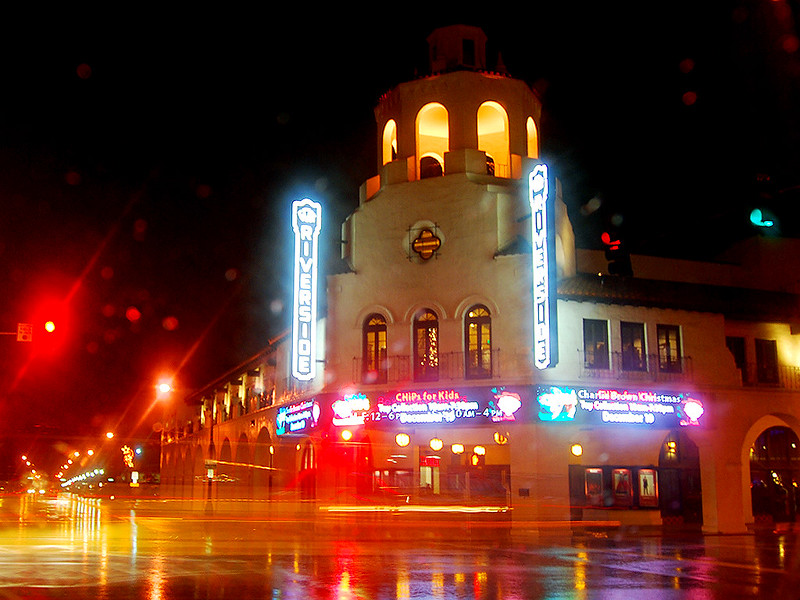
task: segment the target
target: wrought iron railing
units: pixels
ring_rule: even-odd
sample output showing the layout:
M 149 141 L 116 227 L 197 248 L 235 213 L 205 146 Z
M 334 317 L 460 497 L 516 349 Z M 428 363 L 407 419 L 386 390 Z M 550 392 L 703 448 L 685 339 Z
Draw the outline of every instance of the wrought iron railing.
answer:
M 501 377 L 500 362 L 500 350 L 494 349 L 484 354 L 471 356 L 470 353 L 458 352 L 441 353 L 438 357 L 438 365 L 432 367 L 429 363 L 424 369 L 414 369 L 413 357 L 406 355 L 396 355 L 387 357 L 383 369 L 369 372 L 365 367 L 363 357 L 353 357 L 352 381 L 370 384 L 377 384 L 419 381 L 485 380 Z
M 777 364 L 767 364 L 747 363 L 744 367 L 739 369 L 741 376 L 743 385 L 750 387 L 767 387 L 796 390 L 800 389 L 800 367 Z
M 583 353 L 579 351 L 579 358 L 581 369 L 580 377 L 584 379 L 642 381 L 653 382 L 688 382 L 693 380 L 692 357 L 683 357 L 667 360 L 658 354 L 634 355 L 619 352 L 611 353 L 608 364 L 590 364 L 585 361 Z

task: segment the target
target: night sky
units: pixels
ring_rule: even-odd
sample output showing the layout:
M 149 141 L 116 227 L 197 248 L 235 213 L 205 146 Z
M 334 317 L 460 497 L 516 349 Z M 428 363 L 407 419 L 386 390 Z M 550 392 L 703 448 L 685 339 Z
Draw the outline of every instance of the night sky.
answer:
M 755 1 L 698 9 L 702 2 L 678 2 L 656 7 L 644 2 L 611 9 L 603 3 L 532 3 L 513 19 L 476 21 L 465 17 L 400 23 L 383 14 L 370 14 L 369 23 L 342 23 L 343 15 L 272 14 L 268 16 L 220 11 L 171 17 L 160 14 L 68 13 L 45 24 L 36 19 L 5 19 L 0 32 L 0 331 L 14 332 L 17 322 L 37 323 L 54 314 L 60 328 L 52 341 L 37 330 L 34 344 L 17 343 L 14 336 L 0 336 L 0 422 L 7 449 L 39 440 L 93 437 L 109 429 L 132 429 L 153 400 L 153 385 L 162 373 L 175 374 L 179 394 L 208 382 L 256 353 L 289 324 L 288 207 L 293 199 L 310 196 L 324 203 L 330 248 L 336 248 L 340 223 L 357 205 L 358 185 L 376 173 L 374 106 L 382 92 L 427 70 L 425 37 L 437 26 L 460 22 L 481 26 L 489 37 L 488 60 L 493 67 L 499 51 L 510 74 L 531 84 L 543 98 L 542 155 L 558 172 L 580 246 L 599 247 L 599 232 L 615 227 L 633 252 L 708 257 L 731 241 L 754 233 L 747 216 L 756 205 L 772 211 L 783 235 L 796 235 L 800 80 L 799 3 Z

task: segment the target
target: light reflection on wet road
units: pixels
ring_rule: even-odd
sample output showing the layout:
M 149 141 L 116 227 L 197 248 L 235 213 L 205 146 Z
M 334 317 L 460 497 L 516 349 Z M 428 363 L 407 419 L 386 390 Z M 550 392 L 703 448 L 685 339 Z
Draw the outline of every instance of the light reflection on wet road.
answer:
M 477 598 L 649 598 L 800 598 L 800 545 L 797 534 L 722 536 L 687 535 L 664 537 L 651 532 L 572 531 L 567 527 L 523 527 L 466 521 L 464 517 L 423 515 L 418 519 L 393 515 L 303 519 L 274 515 L 267 519 L 261 510 L 250 509 L 236 514 L 207 513 L 157 501 L 97 501 L 64 496 L 56 499 L 4 496 L 0 501 L 0 598 L 96 598 L 170 600 L 186 598 L 352 599 Z

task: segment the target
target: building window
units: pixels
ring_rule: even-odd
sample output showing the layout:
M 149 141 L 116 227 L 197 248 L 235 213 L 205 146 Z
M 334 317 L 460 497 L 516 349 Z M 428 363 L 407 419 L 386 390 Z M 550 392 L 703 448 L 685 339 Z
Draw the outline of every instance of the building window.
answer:
M 609 369 L 608 321 L 604 320 L 584 319 L 583 324 L 584 348 L 584 367 L 590 369 L 600 369 L 605 370 Z
M 372 314 L 365 320 L 363 330 L 363 383 L 385 383 L 387 379 L 387 328 L 385 318 L 378 314 Z
M 647 365 L 644 326 L 644 323 L 620 322 L 621 332 L 622 364 L 622 369 L 626 371 L 647 371 Z
M 467 350 L 466 359 L 466 378 L 490 378 L 492 374 L 491 331 L 491 318 L 488 309 L 480 304 L 469 309 L 465 321 L 465 346 Z
M 742 337 L 727 336 L 726 339 L 726 346 L 734 358 L 736 368 L 740 370 L 742 379 L 742 383 L 748 383 L 748 374 L 746 358 L 746 354 L 745 339 Z
M 439 376 L 439 362 L 438 317 L 433 311 L 426 309 L 417 314 L 414 320 L 414 377 L 416 381 L 437 381 Z
M 679 326 L 673 325 L 657 325 L 657 332 L 659 359 L 659 369 L 665 372 L 680 373 L 682 370 L 682 360 L 680 330 Z
M 755 339 L 756 361 L 756 375 L 759 383 L 777 384 L 779 381 L 777 350 L 777 343 L 775 340 Z

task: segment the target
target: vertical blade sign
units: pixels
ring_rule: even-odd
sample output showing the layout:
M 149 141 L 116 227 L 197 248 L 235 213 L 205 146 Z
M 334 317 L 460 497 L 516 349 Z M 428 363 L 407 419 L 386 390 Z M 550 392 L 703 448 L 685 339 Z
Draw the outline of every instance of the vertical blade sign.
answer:
M 537 164 L 529 176 L 529 200 L 531 208 L 532 227 L 533 283 L 533 295 L 534 363 L 539 370 L 555 366 L 557 359 L 557 337 L 555 333 L 555 290 L 556 280 L 553 266 L 554 256 L 554 229 L 548 170 L 547 165 Z
M 308 199 L 294 201 L 292 205 L 292 223 L 295 239 L 294 266 L 294 286 L 292 356 L 292 376 L 299 381 L 310 381 L 315 377 L 316 347 L 318 241 L 321 225 L 321 204 Z

